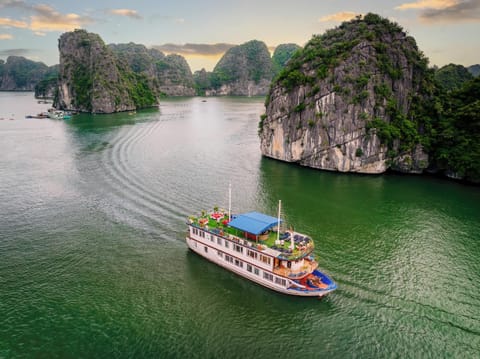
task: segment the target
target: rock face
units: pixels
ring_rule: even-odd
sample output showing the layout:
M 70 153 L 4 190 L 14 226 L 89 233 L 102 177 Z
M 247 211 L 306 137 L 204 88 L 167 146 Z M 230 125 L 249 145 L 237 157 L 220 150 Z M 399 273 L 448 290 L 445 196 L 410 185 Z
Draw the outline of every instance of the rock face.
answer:
M 156 49 L 147 49 L 144 45 L 129 43 L 127 44 L 112 44 L 108 45 L 116 55 L 120 59 L 128 64 L 132 71 L 136 73 L 145 75 L 152 87 L 156 89 L 157 93 L 169 96 L 195 96 L 195 87 L 192 73 L 188 64 L 182 56 L 174 54 L 165 56 L 162 52 Z
M 33 91 L 35 86 L 45 75 L 48 71 L 49 67 L 40 62 L 35 62 L 20 56 L 9 56 L 6 62 L 0 59 L 0 91 Z
M 265 43 L 255 40 L 253 40 L 241 45 L 230 48 L 224 55 L 215 67 L 211 76 L 211 80 L 212 89 L 206 91 L 206 95 L 240 95 L 247 96 L 264 95 L 268 92 L 270 84 L 274 74 L 274 70 L 269 51 Z
M 358 18 L 320 36 L 314 36 L 307 45 L 292 58 L 273 84 L 266 101 L 266 114 L 262 116 L 259 127 L 262 155 L 319 169 L 344 172 L 381 173 L 390 168 L 409 173 L 421 173 L 428 164 L 428 156 L 421 145 L 420 136 L 422 111 L 420 104 L 428 99 L 428 90 L 431 86 L 431 80 L 427 76 L 427 61 L 418 50 L 414 39 L 406 35 L 399 26 L 373 14 L 368 14 L 363 19 Z
M 64 33 L 59 40 L 60 63 L 59 70 L 58 97 L 54 104 L 57 108 L 94 113 L 108 113 L 133 110 L 140 108 L 153 106 L 157 104 L 157 99 L 145 76 L 131 71 L 127 64 L 117 58 L 98 35 L 81 30 L 76 30 L 72 32 Z

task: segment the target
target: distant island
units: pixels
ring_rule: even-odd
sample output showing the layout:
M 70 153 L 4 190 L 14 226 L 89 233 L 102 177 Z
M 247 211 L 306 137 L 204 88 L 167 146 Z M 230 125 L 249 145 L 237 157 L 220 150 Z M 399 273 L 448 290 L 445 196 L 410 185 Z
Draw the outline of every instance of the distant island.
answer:
M 105 44 L 99 35 L 80 30 L 64 33 L 59 40 L 60 64 L 52 67 L 20 57 L 10 56 L 6 62 L 0 60 L 0 91 L 33 91 L 37 97 L 52 97 L 56 108 L 91 113 L 108 113 L 133 110 L 155 106 L 163 96 L 221 96 L 226 95 L 247 96 L 266 95 L 266 111 L 259 123 L 260 148 L 264 156 L 323 170 L 376 174 L 391 170 L 406 173 L 435 173 L 474 183 L 480 183 L 480 65 L 465 66 L 452 64 L 437 68 L 428 66 L 428 60 L 418 48 L 416 41 L 397 24 L 373 13 L 358 17 L 311 39 L 303 48 L 295 44 L 278 45 L 272 57 L 265 43 L 255 40 L 230 48 L 210 73 L 204 70 L 193 73 L 184 57 L 174 54 L 168 55 L 140 44 Z
M 325 170 L 376 174 L 391 170 L 407 173 L 442 173 L 449 177 L 480 183 L 480 78 L 475 78 L 462 66 L 452 64 L 437 70 L 428 67 L 428 60 L 418 48 L 414 38 L 407 35 L 399 25 L 373 13 L 342 24 L 320 36 L 315 36 L 298 52 L 294 55 L 273 82 L 266 100 L 266 112 L 258 123 L 262 154 L 267 157 Z

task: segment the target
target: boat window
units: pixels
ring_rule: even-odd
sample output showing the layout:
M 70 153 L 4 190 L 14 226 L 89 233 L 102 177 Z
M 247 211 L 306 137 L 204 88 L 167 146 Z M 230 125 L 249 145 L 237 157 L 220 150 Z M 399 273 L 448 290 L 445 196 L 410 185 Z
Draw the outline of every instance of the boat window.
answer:
M 261 255 L 260 256 L 261 261 L 267 264 L 270 264 L 271 262 L 271 258 L 267 256 Z
M 217 251 L 217 255 L 220 257 L 224 256 L 223 255 L 223 253 L 219 251 Z
M 272 281 L 273 281 L 273 275 L 267 272 L 264 272 L 263 276 L 265 280 L 266 279 Z
M 247 270 L 248 272 L 252 272 L 252 266 L 249 264 L 247 264 Z
M 229 248 L 229 241 L 225 240 L 225 247 L 228 248 Z
M 222 239 L 219 237 L 217 237 L 217 242 L 220 246 L 222 243 Z
M 205 246 L 204 249 L 205 253 L 209 252 L 208 251 L 208 247 Z
M 259 275 L 259 269 L 255 267 L 254 270 L 254 274 Z

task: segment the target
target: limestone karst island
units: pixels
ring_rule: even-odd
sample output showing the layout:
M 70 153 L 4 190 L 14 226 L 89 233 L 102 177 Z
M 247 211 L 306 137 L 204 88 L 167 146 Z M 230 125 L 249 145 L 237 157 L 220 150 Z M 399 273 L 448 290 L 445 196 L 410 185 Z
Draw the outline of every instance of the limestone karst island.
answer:
M 203 70 L 192 73 L 186 60 L 180 55 L 166 55 L 158 50 L 135 43 L 106 45 L 99 35 L 80 30 L 64 33 L 58 41 L 60 65 L 50 67 L 14 56 L 1 65 L 1 89 L 26 90 L 35 88 L 37 96 L 53 96 L 56 109 L 90 113 L 108 113 L 134 110 L 156 106 L 163 96 L 266 96 L 265 111 L 259 123 L 260 152 L 265 156 L 314 168 L 332 171 L 376 174 L 391 170 L 406 173 L 425 173 L 438 174 L 475 183 L 480 182 L 480 151 L 478 111 L 479 86 L 478 65 L 467 68 L 452 64 L 439 68 L 431 68 L 412 36 L 407 35 L 400 25 L 374 14 L 366 14 L 314 37 L 302 48 L 294 44 L 279 45 L 271 57 L 265 43 L 255 40 L 230 48 L 211 72 Z M 28 69 L 27 75 L 17 70 Z
M 0 0 L 0 358 L 268 358 L 479 358 L 480 335 L 480 1 L 463 0 L 329 1 L 120 1 Z

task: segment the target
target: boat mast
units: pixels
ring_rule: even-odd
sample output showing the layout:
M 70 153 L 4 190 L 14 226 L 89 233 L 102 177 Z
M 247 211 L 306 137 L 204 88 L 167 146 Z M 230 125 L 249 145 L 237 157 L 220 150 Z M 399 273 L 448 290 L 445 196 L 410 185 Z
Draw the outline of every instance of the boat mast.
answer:
M 231 218 L 231 183 L 229 183 L 229 202 L 228 206 L 229 204 L 228 211 L 228 219 L 230 222 Z
M 280 225 L 281 209 L 281 200 L 279 200 L 278 209 L 278 216 L 277 233 L 277 241 L 281 240 L 279 239 L 280 235 Z

